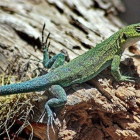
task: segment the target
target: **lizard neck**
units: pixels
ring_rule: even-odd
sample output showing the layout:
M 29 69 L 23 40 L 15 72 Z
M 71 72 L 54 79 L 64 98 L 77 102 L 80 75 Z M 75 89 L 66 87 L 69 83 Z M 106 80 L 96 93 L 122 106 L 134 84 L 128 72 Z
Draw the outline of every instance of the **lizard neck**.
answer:
M 122 47 L 122 52 L 124 52 L 124 50 L 128 47 L 129 47 L 139 41 L 140 41 L 140 37 L 133 37 L 135 38 L 130 38 L 128 39 L 123 43 L 121 49 Z

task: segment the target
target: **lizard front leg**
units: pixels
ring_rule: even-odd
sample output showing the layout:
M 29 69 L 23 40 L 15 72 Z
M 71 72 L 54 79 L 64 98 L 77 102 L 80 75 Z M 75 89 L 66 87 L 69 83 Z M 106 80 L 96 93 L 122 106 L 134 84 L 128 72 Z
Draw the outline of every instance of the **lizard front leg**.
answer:
M 111 70 L 112 74 L 117 81 L 127 81 L 134 82 L 133 78 L 134 80 L 134 78 L 129 76 L 125 76 L 121 75 L 119 68 L 120 63 L 121 55 L 117 54 L 113 57 L 113 60 L 111 66 Z
M 63 88 L 59 85 L 52 85 L 49 89 L 55 97 L 56 98 L 53 98 L 47 101 L 45 105 L 45 108 L 47 112 L 48 117 L 47 128 L 47 134 L 48 140 L 50 140 L 49 133 L 49 126 L 50 124 L 54 133 L 55 133 L 53 126 L 53 120 L 54 122 L 53 113 L 50 107 L 55 107 L 53 108 L 58 107 L 63 105 L 67 102 L 67 98 L 66 93 Z

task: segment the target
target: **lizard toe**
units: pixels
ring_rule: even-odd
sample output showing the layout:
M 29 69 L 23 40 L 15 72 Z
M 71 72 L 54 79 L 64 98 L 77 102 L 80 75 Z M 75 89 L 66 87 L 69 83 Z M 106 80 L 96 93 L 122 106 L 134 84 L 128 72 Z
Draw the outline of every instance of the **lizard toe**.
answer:
M 122 76 L 121 78 L 121 82 L 122 81 L 135 82 L 136 78 L 129 76 Z
M 51 127 L 53 131 L 54 135 L 55 133 L 55 131 L 53 125 L 54 120 L 53 113 L 49 114 L 48 116 L 47 129 L 47 134 L 48 140 L 50 140 L 49 131 L 49 127 L 51 124 Z

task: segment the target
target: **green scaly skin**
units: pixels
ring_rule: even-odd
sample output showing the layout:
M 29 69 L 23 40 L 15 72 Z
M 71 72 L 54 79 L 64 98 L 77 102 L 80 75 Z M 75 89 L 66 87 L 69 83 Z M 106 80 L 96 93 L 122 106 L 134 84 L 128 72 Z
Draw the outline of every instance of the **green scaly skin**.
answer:
M 103 70 L 110 65 L 111 65 L 111 70 L 112 74 L 118 82 L 119 81 L 133 81 L 133 78 L 131 77 L 121 75 L 120 70 L 119 72 L 119 67 L 121 56 L 123 52 L 126 48 L 140 40 L 140 23 L 136 24 L 134 24 L 126 27 L 113 34 L 113 35 L 101 43 L 96 45 L 97 46 L 93 48 L 82 55 L 81 55 L 70 62 L 63 65 L 65 57 L 63 53 L 54 56 L 53 58 L 49 59 L 48 48 L 49 45 L 47 46 L 46 47 L 48 36 L 45 43 L 42 44 L 42 45 L 44 49 L 44 55 L 43 64 L 45 68 L 51 68 L 51 71 L 45 75 L 39 77 L 28 81 L 9 85 L 1 86 L 0 89 L 0 95 L 6 95 L 18 93 L 22 93 L 36 91 L 40 91 L 48 89 L 49 90 L 53 93 L 56 98 L 53 98 L 48 101 L 47 102 L 45 106 L 48 115 L 47 132 L 48 139 L 50 139 L 49 134 L 49 125 L 51 124 L 53 130 L 54 132 L 53 125 L 53 120 L 54 120 L 52 111 L 51 111 L 50 107 L 57 107 L 65 104 L 67 101 L 66 93 L 62 87 L 64 87 L 77 83 L 82 83 L 89 80 L 93 78 L 97 75 Z M 44 39 L 43 35 L 43 31 L 42 33 L 42 43 Z M 44 32 L 45 25 L 43 26 L 43 30 Z

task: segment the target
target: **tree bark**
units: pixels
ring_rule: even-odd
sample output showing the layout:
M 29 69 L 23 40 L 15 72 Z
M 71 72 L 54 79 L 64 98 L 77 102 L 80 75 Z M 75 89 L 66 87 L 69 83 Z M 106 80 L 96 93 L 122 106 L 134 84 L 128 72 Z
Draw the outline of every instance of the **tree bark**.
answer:
M 76 0 L 61 0 L 57 1 L 51 0 L 41 0 L 19 1 L 3 0 L 0 4 L 0 70 L 1 74 L 10 75 L 17 75 L 18 78 L 14 78 L 14 82 L 36 76 L 35 69 L 39 67 L 43 68 L 42 63 L 38 61 L 43 59 L 41 44 L 41 33 L 44 22 L 46 24 L 45 37 L 49 32 L 51 33 L 49 41 L 51 42 L 49 49 L 50 55 L 58 54 L 62 50 L 67 52 L 70 59 L 71 60 L 87 51 L 110 36 L 120 28 L 125 26 L 116 15 L 118 10 L 123 11 L 124 7 L 119 0 L 105 2 L 101 0 L 90 0 L 86 1 L 82 0 L 74 1 Z M 127 82 L 117 82 L 111 74 L 110 67 L 107 68 L 93 79 L 85 83 L 75 85 L 65 88 L 67 94 L 68 100 L 67 104 L 63 107 L 55 109 L 56 116 L 55 135 L 52 131 L 50 126 L 50 135 L 51 139 L 77 140 L 80 139 L 98 140 L 109 139 L 113 140 L 120 139 L 133 140 L 140 139 L 140 107 L 140 95 L 139 97 L 140 90 L 138 82 L 133 83 Z M 47 118 L 45 115 L 43 122 L 37 124 L 35 123 L 43 111 L 47 96 L 40 96 L 35 93 L 36 97 L 35 98 L 38 102 L 34 101 L 34 97 L 27 94 L 26 98 L 22 96 L 19 102 L 26 102 L 27 99 L 31 98 L 30 103 L 27 105 L 32 104 L 32 109 L 35 111 L 33 119 L 29 118 L 29 119 L 34 130 L 33 140 L 36 137 L 42 140 L 47 139 L 46 132 L 46 122 Z M 123 57 L 123 62 L 120 66 L 122 72 L 126 73 L 139 78 L 139 51 L 132 45 Z M 31 127 L 27 126 L 25 130 L 22 130 L 27 134 L 31 131 Z M 129 57 L 130 52 L 135 54 L 134 58 Z M 13 131 L 8 129 L 8 132 L 11 137 Z M 20 118 L 20 122 L 16 120 L 16 124 L 23 124 Z M 31 109 L 24 106 L 26 112 Z M 14 102 L 10 99 L 10 105 L 15 103 L 15 99 Z M 6 102 L 8 98 L 4 97 L 3 101 Z M 5 118 L 0 121 L 5 122 Z M 45 95 L 48 95 L 47 90 Z M 15 115 L 18 119 L 18 114 Z M 18 138 L 23 136 L 21 134 Z M 2 112 L 0 112 L 0 113 L 2 117 Z M 4 135 L 3 137 L 8 137 Z

